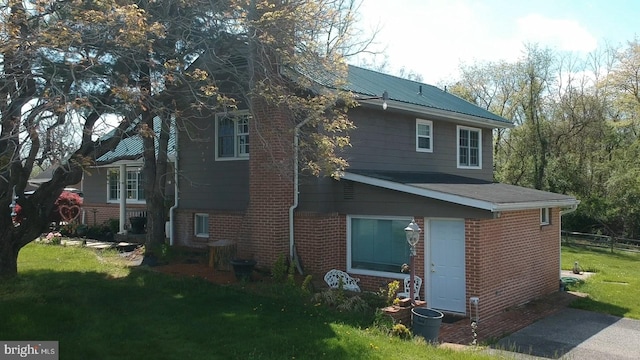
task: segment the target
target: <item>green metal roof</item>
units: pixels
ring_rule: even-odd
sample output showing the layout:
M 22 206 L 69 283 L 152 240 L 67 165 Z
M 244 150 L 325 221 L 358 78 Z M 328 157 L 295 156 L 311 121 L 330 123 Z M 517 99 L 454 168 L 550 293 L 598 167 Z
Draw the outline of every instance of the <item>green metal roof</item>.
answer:
M 143 141 L 141 135 L 137 135 L 121 140 L 118 144 L 115 149 L 106 153 L 96 160 L 98 164 L 108 164 L 120 160 L 135 160 L 142 157 L 143 149 Z M 168 153 L 170 157 L 175 155 L 176 151 L 176 145 L 175 126 L 171 126 L 170 135 L 168 146 Z M 158 133 L 160 124 L 158 121 L 154 121 L 154 128 Z M 112 132 L 102 137 L 106 139 L 114 135 L 114 133 Z M 156 140 L 156 146 L 157 144 L 157 138 Z M 157 151 L 157 145 L 156 147 L 156 153 Z
M 350 65 L 349 67 L 347 83 L 343 90 L 351 91 L 357 97 L 381 97 L 385 90 L 389 95 L 389 100 L 411 105 L 462 114 L 498 122 L 510 126 L 511 122 L 506 119 L 492 113 L 457 96 L 430 85 Z

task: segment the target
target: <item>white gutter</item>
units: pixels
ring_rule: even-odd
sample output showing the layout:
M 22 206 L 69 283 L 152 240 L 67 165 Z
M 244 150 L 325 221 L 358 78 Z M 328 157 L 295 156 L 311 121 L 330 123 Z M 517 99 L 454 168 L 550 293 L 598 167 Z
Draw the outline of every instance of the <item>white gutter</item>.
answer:
M 179 195 L 178 176 L 179 164 L 178 160 L 179 156 L 178 150 L 179 146 L 178 144 L 179 134 L 176 127 L 174 159 L 174 205 L 170 208 L 169 213 L 169 230 L 168 228 L 169 236 L 169 245 L 173 246 L 175 242 L 174 237 L 175 237 L 174 230 L 174 226 L 175 210 L 179 204 Z M 175 123 L 174 121 L 174 126 L 176 126 Z
M 460 205 L 472 207 L 493 212 L 524 210 L 552 207 L 575 207 L 580 202 L 574 199 L 558 200 L 552 200 L 529 202 L 505 203 L 495 203 L 490 201 L 471 198 L 460 195 L 433 190 L 395 182 L 347 172 L 342 175 L 344 179 L 358 182 L 370 185 L 420 196 L 444 201 Z
M 300 123 L 295 126 L 294 133 L 294 162 L 293 166 L 294 186 L 294 198 L 292 206 L 289 209 L 289 237 L 290 242 L 289 246 L 290 258 L 293 262 L 295 252 L 294 249 L 295 244 L 294 227 L 294 210 L 298 207 L 299 203 L 299 168 L 298 164 L 299 156 L 299 138 L 300 128 L 308 123 L 311 119 L 311 117 L 308 117 Z
M 405 103 L 391 100 L 387 100 L 386 102 L 389 109 L 392 109 L 411 112 L 418 114 L 435 116 L 440 117 L 445 117 L 450 121 L 461 122 L 466 124 L 484 127 L 488 126 L 498 128 L 512 128 L 516 125 L 509 123 L 492 119 L 474 116 L 456 112 L 427 107 L 421 105 Z M 379 106 L 379 101 L 367 99 L 368 100 L 360 100 L 361 103 L 370 105 Z
M 435 199 L 458 204 L 486 210 L 495 211 L 491 202 L 468 198 L 462 196 L 444 193 L 408 185 L 386 180 L 374 178 L 357 174 L 346 172 L 341 177 L 345 179 L 379 187 Z
M 558 230 L 559 232 L 558 236 L 559 242 L 559 279 L 563 278 L 562 277 L 562 216 L 573 212 L 577 210 L 578 203 L 576 203 L 568 208 L 560 211 L 560 225 Z
M 577 210 L 577 207 L 579 203 L 579 200 L 578 202 L 572 205 L 567 209 L 565 209 L 560 211 L 560 216 L 562 216 L 573 212 Z

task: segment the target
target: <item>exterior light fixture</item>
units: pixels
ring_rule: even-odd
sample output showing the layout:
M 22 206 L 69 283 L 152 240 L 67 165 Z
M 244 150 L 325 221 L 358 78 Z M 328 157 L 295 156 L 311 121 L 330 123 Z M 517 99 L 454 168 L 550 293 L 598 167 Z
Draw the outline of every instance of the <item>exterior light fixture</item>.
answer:
M 386 110 L 388 106 L 387 101 L 389 98 L 388 92 L 385 89 L 382 96 L 383 102 L 382 106 L 383 110 Z
M 414 295 L 415 287 L 414 283 L 415 279 L 415 273 L 414 258 L 416 255 L 416 246 L 419 241 L 421 232 L 420 228 L 413 218 L 409 225 L 404 229 L 407 241 L 410 247 L 410 285 L 409 294 L 412 304 L 415 304 L 415 297 Z
M 383 101 L 382 106 L 383 110 L 386 110 L 388 106 L 387 101 L 389 100 L 389 96 L 387 91 L 385 90 L 381 96 L 376 96 L 361 98 L 357 98 L 355 99 L 359 101 L 370 100 L 377 100 L 382 99 Z

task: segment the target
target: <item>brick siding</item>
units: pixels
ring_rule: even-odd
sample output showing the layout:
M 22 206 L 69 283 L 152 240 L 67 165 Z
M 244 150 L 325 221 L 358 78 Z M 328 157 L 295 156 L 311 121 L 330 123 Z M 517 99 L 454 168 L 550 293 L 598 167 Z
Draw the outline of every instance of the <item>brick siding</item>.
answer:
M 100 226 L 112 219 L 119 219 L 119 204 L 115 203 L 84 203 L 82 207 L 82 211 L 80 219 L 81 222 L 89 226 Z M 146 211 L 146 205 L 142 204 L 127 204 L 127 210 L 135 210 Z M 82 215 L 82 214 L 84 214 L 84 221 Z
M 478 220 L 467 219 L 465 224 L 466 244 L 466 287 L 467 299 L 472 296 L 479 296 L 479 306 L 480 318 L 491 317 L 510 307 L 522 304 L 533 299 L 559 290 L 559 231 L 560 219 L 558 209 L 551 209 L 551 225 L 540 226 L 540 210 L 503 212 L 499 218 Z
M 219 240 L 230 240 L 240 242 L 242 234 L 238 231 L 243 225 L 244 213 L 240 212 L 206 211 L 180 208 L 176 212 L 174 220 L 175 234 L 175 241 L 174 245 L 196 248 L 202 248 L 206 247 L 208 242 Z M 195 234 L 195 214 L 209 214 L 209 233 L 208 237 L 197 237 Z

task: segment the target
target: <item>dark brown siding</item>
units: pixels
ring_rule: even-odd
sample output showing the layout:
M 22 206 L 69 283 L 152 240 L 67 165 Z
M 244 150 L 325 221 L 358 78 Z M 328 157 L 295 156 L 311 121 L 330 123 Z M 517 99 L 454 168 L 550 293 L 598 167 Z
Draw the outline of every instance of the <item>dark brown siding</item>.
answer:
M 391 216 L 420 214 L 426 217 L 471 218 L 483 219 L 493 217 L 492 212 L 432 199 L 346 180 L 337 181 L 329 178 L 306 179 L 305 185 L 301 187 L 300 205 L 298 210 L 303 211 L 326 213 L 336 212 L 342 214 L 365 215 L 378 215 Z
M 190 128 L 185 132 L 181 132 L 179 140 L 180 208 L 199 209 L 241 211 L 246 209 L 249 201 L 249 160 L 215 161 L 215 151 L 214 120 L 210 119 Z
M 107 180 L 107 168 L 93 168 L 87 170 L 83 177 L 82 189 L 84 196 L 83 203 L 107 203 L 107 187 L 108 189 Z
M 415 137 L 416 117 L 407 115 L 376 111 L 369 109 L 359 108 L 350 112 L 350 118 L 358 128 L 350 132 L 352 146 L 345 151 L 345 156 L 350 165 L 350 169 L 401 171 L 438 172 L 488 180 L 492 180 L 492 129 L 483 129 L 482 136 L 482 169 L 457 169 L 457 152 L 456 123 L 426 118 L 422 118 L 433 122 L 433 153 L 416 152 Z

